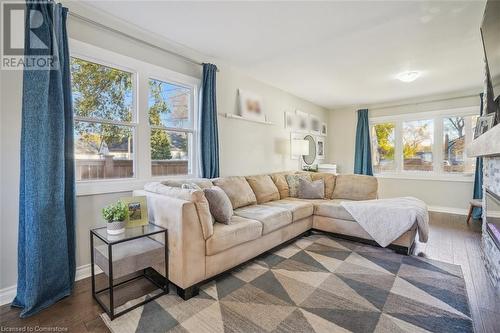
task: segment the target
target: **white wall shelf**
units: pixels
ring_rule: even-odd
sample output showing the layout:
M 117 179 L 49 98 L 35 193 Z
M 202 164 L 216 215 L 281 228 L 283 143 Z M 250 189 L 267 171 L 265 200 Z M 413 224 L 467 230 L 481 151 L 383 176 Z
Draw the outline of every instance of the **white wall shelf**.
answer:
M 227 113 L 219 113 L 219 115 L 228 118 L 237 119 L 251 122 L 263 124 L 268 125 L 276 125 L 272 122 L 266 121 L 253 119 L 251 118 L 243 117 L 235 114 Z

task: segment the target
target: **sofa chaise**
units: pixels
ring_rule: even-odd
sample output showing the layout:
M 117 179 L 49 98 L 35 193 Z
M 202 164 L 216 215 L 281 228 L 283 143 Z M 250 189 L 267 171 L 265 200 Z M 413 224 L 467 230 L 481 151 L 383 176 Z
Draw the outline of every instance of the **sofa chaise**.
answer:
M 184 300 L 196 295 L 202 283 L 263 253 L 288 241 L 309 233 L 313 230 L 330 233 L 336 236 L 377 245 L 370 236 L 339 203 L 343 201 L 376 199 L 378 185 L 376 177 L 357 175 L 337 175 L 322 173 L 310 173 L 312 180 L 323 179 L 325 186 L 325 199 L 298 199 L 287 182 L 286 176 L 297 172 L 272 173 L 274 174 L 243 177 L 226 177 L 214 179 L 178 179 L 146 184 L 143 190 L 134 190 L 134 196 L 147 196 L 149 215 L 152 222 L 168 229 L 169 270 L 168 275 L 170 282 L 176 285 L 178 293 Z M 216 223 L 210 213 L 208 202 L 202 189 L 215 185 L 221 187 L 229 198 L 234 210 L 234 214 L 229 224 Z M 400 253 L 409 254 L 413 247 L 417 228 L 414 224 L 410 229 L 393 242 L 389 247 Z M 196 184 L 197 189 L 186 189 L 180 187 L 184 184 Z M 156 269 L 164 273 L 164 265 L 159 265 Z

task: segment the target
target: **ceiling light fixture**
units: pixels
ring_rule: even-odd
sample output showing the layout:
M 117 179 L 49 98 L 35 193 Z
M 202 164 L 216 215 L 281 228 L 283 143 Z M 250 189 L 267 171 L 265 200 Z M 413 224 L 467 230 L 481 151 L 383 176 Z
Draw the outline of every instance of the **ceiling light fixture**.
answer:
M 419 71 L 407 71 L 405 72 L 400 73 L 395 77 L 399 80 L 403 82 L 411 82 L 417 79 L 421 74 Z

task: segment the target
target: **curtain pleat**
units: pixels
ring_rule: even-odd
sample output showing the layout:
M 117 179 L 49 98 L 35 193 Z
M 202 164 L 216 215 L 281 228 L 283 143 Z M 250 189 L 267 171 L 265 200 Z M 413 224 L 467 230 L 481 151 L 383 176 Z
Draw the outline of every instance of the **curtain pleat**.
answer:
M 68 43 L 66 28 L 67 9 L 53 2 L 37 1 L 26 2 L 27 9 L 25 24 L 25 57 L 47 55 L 54 57 L 56 66 L 52 68 L 24 69 L 23 76 L 22 120 L 20 158 L 21 162 L 18 246 L 18 274 L 17 295 L 11 305 L 22 308 L 20 316 L 25 317 L 32 315 L 49 306 L 72 292 L 75 275 L 75 194 L 73 140 L 73 122 Z M 47 47 L 43 48 L 30 48 L 31 34 L 35 34 Z M 31 31 L 32 26 L 38 27 Z M 40 16 L 43 20 L 40 26 Z
M 219 156 L 218 133 L 217 115 L 216 94 L 216 77 L 217 67 L 212 64 L 203 64 L 203 73 L 201 95 L 202 93 L 201 104 L 201 122 L 200 127 L 201 145 L 201 161 L 202 177 L 207 178 L 215 178 L 219 177 Z
M 370 134 L 368 115 L 368 109 L 362 109 L 358 111 L 358 117 L 356 135 L 355 155 L 354 168 L 354 173 L 357 174 L 369 175 L 373 175 L 372 164 Z

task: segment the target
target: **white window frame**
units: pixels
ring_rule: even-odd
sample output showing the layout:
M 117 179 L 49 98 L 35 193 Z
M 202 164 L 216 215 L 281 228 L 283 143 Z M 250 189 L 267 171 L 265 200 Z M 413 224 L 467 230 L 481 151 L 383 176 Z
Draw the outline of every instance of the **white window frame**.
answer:
M 186 75 L 158 66 L 76 40 L 70 38 L 70 56 L 133 73 L 133 114 L 131 123 L 127 123 L 103 120 L 97 121 L 121 125 L 126 124 L 134 129 L 133 149 L 134 153 L 134 176 L 129 178 L 88 180 L 78 181 L 76 185 L 76 192 L 78 196 L 131 191 L 135 189 L 141 189 L 147 182 L 170 178 L 188 178 L 197 177 L 199 168 L 198 153 L 199 146 L 198 115 L 198 99 L 201 81 L 197 78 Z M 162 176 L 152 177 L 150 138 L 151 127 L 149 123 L 148 97 L 149 93 L 148 84 L 150 78 L 181 85 L 192 90 L 190 116 L 192 120 L 191 139 L 189 143 L 190 173 L 186 175 Z M 94 121 L 83 117 L 74 116 L 75 120 Z M 166 130 L 180 131 L 179 128 L 171 128 L 165 127 Z M 182 129 L 182 133 L 188 130 Z
M 370 130 L 375 125 L 385 123 L 393 123 L 395 126 L 395 153 L 394 158 L 395 170 L 375 174 L 376 177 L 385 178 L 396 178 L 413 179 L 436 180 L 453 181 L 472 182 L 474 178 L 474 173 L 452 173 L 444 172 L 442 165 L 443 161 L 443 153 L 442 149 L 443 143 L 443 124 L 444 118 L 455 116 L 467 117 L 465 126 L 466 140 L 466 144 L 470 142 L 471 125 L 470 116 L 478 115 L 478 107 L 464 107 L 433 111 L 385 116 L 374 117 L 369 119 Z M 403 170 L 403 135 L 402 130 L 404 122 L 416 121 L 418 120 L 433 120 L 434 124 L 434 129 L 433 146 L 432 150 L 433 154 L 433 171 L 425 171 Z
M 147 108 L 148 123 L 150 132 L 154 129 L 164 130 L 166 131 L 184 133 L 189 133 L 192 135 L 188 137 L 188 145 L 189 167 L 191 172 L 188 176 L 196 177 L 198 170 L 198 163 L 194 163 L 197 159 L 198 154 L 194 153 L 195 147 L 198 140 L 196 128 L 198 128 L 198 118 L 194 108 L 196 104 L 195 91 L 195 87 L 186 84 L 182 82 L 175 81 L 170 78 L 158 75 L 156 73 L 150 75 L 147 79 L 149 88 L 149 80 L 151 79 L 183 87 L 191 90 L 190 99 L 189 103 L 191 104 L 189 116 L 190 122 L 190 127 L 172 127 L 160 125 L 150 125 L 149 118 L 149 108 Z M 163 179 L 166 177 L 186 177 L 186 175 L 176 176 L 170 176 L 160 175 L 158 176 L 151 176 L 154 180 Z M 152 164 L 150 161 L 150 168 L 152 168 Z M 149 89 L 148 94 L 149 96 Z

